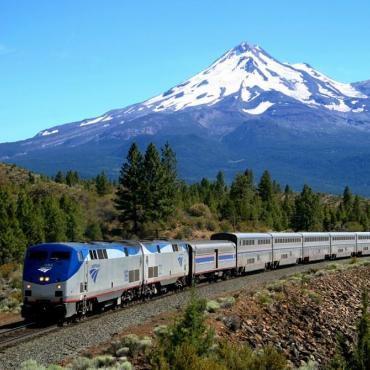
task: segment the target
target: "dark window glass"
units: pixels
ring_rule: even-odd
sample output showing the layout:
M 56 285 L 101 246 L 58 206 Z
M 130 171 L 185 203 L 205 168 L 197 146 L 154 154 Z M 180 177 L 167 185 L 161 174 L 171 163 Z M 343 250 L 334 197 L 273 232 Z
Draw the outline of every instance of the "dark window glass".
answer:
M 93 260 L 94 258 L 92 251 L 92 250 L 89 251 L 90 259 Z
M 100 259 L 104 259 L 103 251 L 100 249 L 97 250 L 98 258 Z
M 104 258 L 107 259 L 108 259 L 107 251 L 105 248 L 103 251 Z
M 128 250 L 125 246 L 124 250 L 125 256 L 128 256 L 129 254 Z
M 54 251 L 56 252 L 52 252 L 51 255 L 50 259 L 53 260 L 57 260 L 55 261 L 62 260 L 69 260 L 70 258 L 70 252 L 58 251 Z
M 159 245 L 157 245 L 157 252 L 160 253 L 161 253 L 161 250 Z
M 29 252 L 29 259 L 34 260 L 42 261 L 47 259 L 48 253 L 45 251 L 33 251 Z
M 96 250 L 91 251 L 93 252 L 93 256 L 94 258 L 92 259 L 98 259 Z

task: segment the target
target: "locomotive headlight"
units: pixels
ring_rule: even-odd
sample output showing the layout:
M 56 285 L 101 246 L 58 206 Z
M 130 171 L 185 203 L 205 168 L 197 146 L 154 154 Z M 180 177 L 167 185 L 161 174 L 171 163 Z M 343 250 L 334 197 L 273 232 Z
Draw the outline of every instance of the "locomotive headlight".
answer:
M 45 282 L 47 282 L 51 279 L 49 277 L 45 277 Z
M 57 287 L 57 289 L 61 289 L 62 288 L 61 284 L 58 284 Z
M 45 279 L 42 275 L 39 279 L 40 282 L 43 282 Z
M 27 289 L 31 289 L 31 284 L 27 284 L 26 287 Z

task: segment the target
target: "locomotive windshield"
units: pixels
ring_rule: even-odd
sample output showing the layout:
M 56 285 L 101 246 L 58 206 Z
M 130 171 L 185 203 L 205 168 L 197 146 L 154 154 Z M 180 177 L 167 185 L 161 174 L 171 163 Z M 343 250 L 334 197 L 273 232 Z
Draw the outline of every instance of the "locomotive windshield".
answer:
M 45 251 L 32 251 L 30 252 L 29 253 L 29 259 L 32 260 L 43 261 L 47 259 L 48 255 L 49 254 Z
M 62 260 L 69 260 L 70 258 L 70 252 L 60 251 L 55 251 L 51 253 L 50 261 L 51 260 L 57 261 Z

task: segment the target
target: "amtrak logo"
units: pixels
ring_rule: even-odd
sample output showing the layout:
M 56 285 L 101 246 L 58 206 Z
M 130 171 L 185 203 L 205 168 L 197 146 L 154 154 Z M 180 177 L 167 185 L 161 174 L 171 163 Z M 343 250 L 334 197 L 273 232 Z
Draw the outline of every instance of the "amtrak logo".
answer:
M 178 259 L 179 264 L 182 268 L 183 262 L 183 256 L 179 256 Z
M 89 273 L 94 283 L 95 283 L 100 269 L 100 265 L 95 265 L 97 264 L 93 265 L 92 264 L 91 270 L 90 268 Z
M 43 273 L 45 273 L 51 270 L 52 269 L 52 265 L 45 265 L 43 266 L 37 270 Z

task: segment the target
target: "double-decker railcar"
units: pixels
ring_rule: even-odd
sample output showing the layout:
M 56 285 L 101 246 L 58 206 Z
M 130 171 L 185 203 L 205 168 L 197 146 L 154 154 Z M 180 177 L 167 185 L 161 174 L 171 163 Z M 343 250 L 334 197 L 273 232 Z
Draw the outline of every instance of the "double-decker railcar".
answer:
M 302 235 L 297 233 L 271 233 L 272 238 L 273 252 L 273 259 L 272 266 L 275 268 L 279 266 L 295 264 L 301 262 L 302 258 Z
M 357 256 L 368 255 L 370 255 L 370 232 L 357 232 L 356 235 L 356 247 L 357 245 L 356 252 Z
M 237 248 L 236 268 L 238 273 L 242 273 L 260 270 L 270 267 L 272 262 L 272 235 L 265 233 L 216 233 L 211 236 L 211 240 L 228 240 L 233 242 Z
M 330 234 L 331 250 L 330 254 L 332 259 L 348 257 L 356 255 L 356 234 L 349 232 L 333 232 L 328 234 Z
M 331 251 L 330 250 L 330 234 L 321 232 L 317 233 L 307 232 L 303 232 L 305 233 L 301 233 L 303 238 L 302 262 L 305 262 L 322 260 L 330 258 Z

